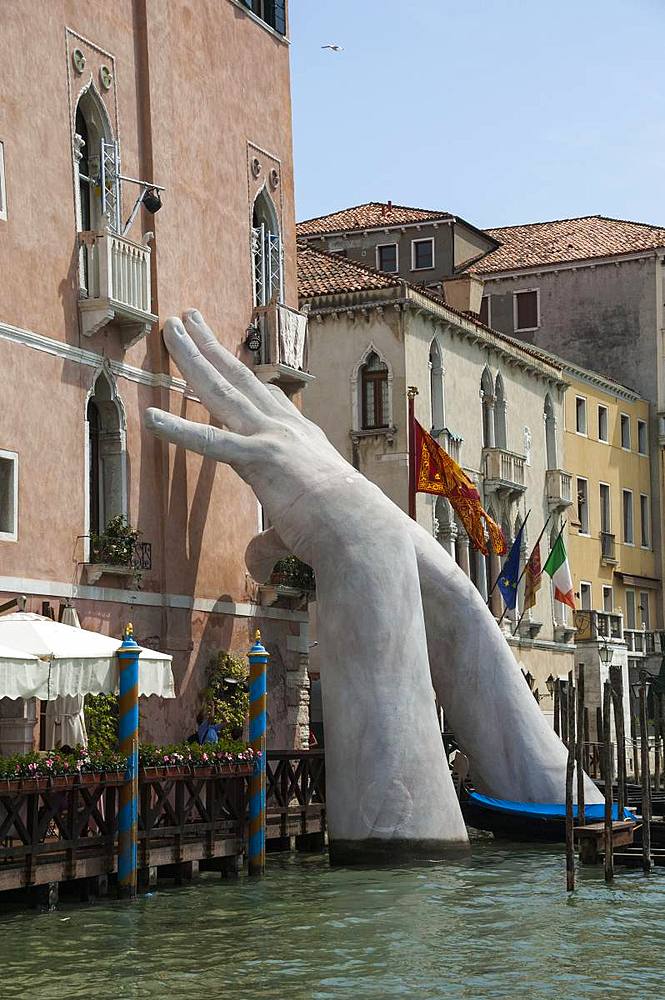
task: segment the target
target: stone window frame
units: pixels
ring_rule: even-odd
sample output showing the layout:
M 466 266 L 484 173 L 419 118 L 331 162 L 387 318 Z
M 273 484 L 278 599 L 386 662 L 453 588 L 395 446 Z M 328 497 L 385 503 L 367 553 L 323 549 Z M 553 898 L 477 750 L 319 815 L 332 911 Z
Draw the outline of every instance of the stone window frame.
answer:
M 622 544 L 634 547 L 635 543 L 635 524 L 634 495 L 632 489 L 622 488 L 622 500 L 621 504 L 622 522 Z M 627 506 L 626 501 L 627 496 L 630 496 L 630 505 Z M 630 532 L 626 530 L 629 525 Z M 630 533 L 630 539 L 626 536 Z M 630 518 L 626 517 L 629 512 Z
M 644 493 L 640 492 L 640 530 L 641 548 L 651 550 L 651 539 L 652 535 L 651 528 L 651 507 L 649 495 Z
M 12 481 L 11 488 L 12 496 L 10 501 L 12 513 L 12 526 L 11 530 L 4 530 L 0 527 L 0 542 L 18 542 L 19 508 L 19 456 L 18 452 L 2 449 L 0 449 L 0 461 L 11 463 L 12 471 Z
M 375 257 L 376 269 L 385 273 L 394 274 L 399 273 L 399 243 L 395 240 L 394 242 L 377 244 L 375 251 Z M 395 269 L 391 271 L 385 270 L 381 265 L 380 254 L 380 250 L 388 247 L 395 247 Z
M 620 412 L 620 443 L 621 449 L 628 452 L 632 450 L 632 436 L 630 415 L 624 412 Z M 627 446 L 624 442 L 624 428 L 627 428 Z
M 648 428 L 647 421 L 638 418 L 637 423 L 637 439 L 638 453 L 643 456 L 648 456 L 649 445 L 648 444 Z M 644 441 L 644 449 L 642 449 L 642 436 Z M 639 434 L 642 429 L 643 435 Z
M 394 374 L 392 365 L 384 353 L 372 342 L 367 347 L 354 367 L 351 378 L 352 432 L 362 434 L 394 434 L 393 413 L 393 382 Z M 388 369 L 387 382 L 387 423 L 384 427 L 368 429 L 363 428 L 362 415 L 362 370 L 368 359 L 372 353 L 375 353 Z
M 602 443 L 609 443 L 609 408 L 604 404 L 599 403 L 597 407 L 597 421 L 598 441 Z M 601 410 L 605 415 L 605 437 L 601 437 Z
M 435 250 L 435 241 L 434 237 L 424 237 L 411 240 L 411 272 L 428 270 L 432 270 L 436 267 Z M 431 263 L 423 267 L 416 267 L 416 254 L 415 245 L 421 243 L 430 243 L 431 247 Z
M 533 288 L 526 288 L 517 290 L 512 293 L 513 297 L 513 326 L 514 332 L 529 332 L 539 329 L 541 324 L 540 290 L 537 286 Z M 533 293 L 536 295 L 536 325 L 532 326 L 522 327 L 518 325 L 518 296 Z

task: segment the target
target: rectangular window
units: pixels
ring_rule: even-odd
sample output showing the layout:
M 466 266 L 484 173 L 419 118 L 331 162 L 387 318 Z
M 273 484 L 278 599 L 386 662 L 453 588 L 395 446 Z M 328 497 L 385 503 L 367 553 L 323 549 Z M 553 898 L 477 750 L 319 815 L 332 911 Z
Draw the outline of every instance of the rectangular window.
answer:
M 638 440 L 638 450 L 641 455 L 647 455 L 648 451 L 647 428 L 646 422 L 642 420 L 637 420 Z
M 396 243 L 391 244 L 377 245 L 376 251 L 377 269 L 384 272 L 393 273 L 398 272 L 398 247 Z
M 606 406 L 600 405 L 598 407 L 598 440 L 602 442 L 608 442 L 608 410 Z
M 513 293 L 514 311 L 514 327 L 515 331 L 520 331 L 533 330 L 539 328 L 539 291 L 536 289 L 517 292 Z
M 586 479 L 581 478 L 577 478 L 577 497 L 579 529 L 579 534 L 589 534 L 589 519 L 588 496 L 588 483 Z
M 611 533 L 611 505 L 610 488 L 608 484 L 601 483 L 599 486 L 600 508 L 600 526 L 601 532 L 607 534 Z
M 641 532 L 641 546 L 645 548 L 650 548 L 650 513 L 649 496 L 640 493 L 640 510 Z
M 0 450 L 0 541 L 17 541 L 18 535 L 18 453 Z
M 639 607 L 641 618 L 641 623 L 648 631 L 650 628 L 650 619 L 649 596 L 648 592 L 640 592 L 639 596 L 640 600 Z
M 429 239 L 413 240 L 411 244 L 412 250 L 412 270 L 417 270 L 430 269 L 434 267 L 434 238 Z
M 5 178 L 4 153 L 4 146 L 2 141 L 0 141 L 0 220 L 7 221 L 6 187 Z
M 626 450 L 630 450 L 631 446 L 630 419 L 628 415 L 621 413 L 620 418 L 621 444 L 622 449 Z
M 603 595 L 603 611 L 608 612 L 613 612 L 613 587 L 604 584 L 602 589 Z
M 592 610 L 592 588 L 590 583 L 586 582 L 580 582 L 580 605 L 582 610 Z
M 491 326 L 491 295 L 483 295 L 481 302 L 481 306 L 479 316 L 480 322 L 489 327 Z
M 286 0 L 242 0 L 243 4 L 257 16 L 281 35 L 286 35 Z
M 626 628 L 631 629 L 635 629 L 637 620 L 636 615 L 636 599 L 635 591 L 631 590 L 625 590 L 625 597 L 626 623 Z
M 576 409 L 576 432 L 580 434 L 587 434 L 586 398 L 577 396 L 575 401 Z
M 633 495 L 631 491 L 627 490 L 622 490 L 623 516 L 623 543 L 632 545 L 634 542 L 633 517 Z

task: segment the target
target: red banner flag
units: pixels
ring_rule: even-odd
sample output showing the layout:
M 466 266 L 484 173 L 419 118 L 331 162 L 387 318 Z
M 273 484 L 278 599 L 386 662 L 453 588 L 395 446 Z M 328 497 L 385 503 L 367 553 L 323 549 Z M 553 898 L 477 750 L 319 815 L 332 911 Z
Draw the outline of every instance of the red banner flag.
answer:
M 523 612 L 536 605 L 537 593 L 541 585 L 542 579 L 542 569 L 540 551 L 540 545 L 539 540 L 534 547 L 525 570 L 525 585 L 523 607 Z
M 493 549 L 497 555 L 503 555 L 507 550 L 507 545 L 500 527 L 489 516 L 481 505 L 479 492 L 459 464 L 452 459 L 423 428 L 418 422 L 414 420 L 415 466 L 415 491 L 440 495 L 447 498 L 458 515 L 474 546 L 484 554 L 489 554 L 485 538 L 485 526 Z

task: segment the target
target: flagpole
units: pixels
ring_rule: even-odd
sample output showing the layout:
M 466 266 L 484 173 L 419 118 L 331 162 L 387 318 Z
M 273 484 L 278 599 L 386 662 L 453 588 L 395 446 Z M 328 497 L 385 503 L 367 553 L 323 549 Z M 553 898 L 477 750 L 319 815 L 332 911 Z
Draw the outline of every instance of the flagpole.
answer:
M 550 513 L 537 540 L 534 545 L 527 561 L 517 582 L 516 587 L 518 586 L 528 567 L 531 557 L 538 546 L 553 515 Z M 514 636 L 517 632 L 527 609 L 525 608 L 522 613 L 512 634 Z M 559 536 L 563 530 L 563 525 L 559 534 Z
M 487 600 L 487 606 L 489 606 L 490 599 L 495 590 L 499 580 L 501 576 L 501 569 L 488 595 Z M 521 528 L 524 528 L 528 520 L 528 518 L 531 512 L 531 508 L 530 508 L 525 518 Z M 503 619 L 503 614 L 501 619 Z
M 408 476 L 408 515 L 414 520 L 416 520 L 416 457 L 415 434 L 415 408 L 414 403 L 415 397 L 418 393 L 418 388 L 414 386 L 409 386 L 407 390 L 408 402 L 408 447 L 409 453 Z

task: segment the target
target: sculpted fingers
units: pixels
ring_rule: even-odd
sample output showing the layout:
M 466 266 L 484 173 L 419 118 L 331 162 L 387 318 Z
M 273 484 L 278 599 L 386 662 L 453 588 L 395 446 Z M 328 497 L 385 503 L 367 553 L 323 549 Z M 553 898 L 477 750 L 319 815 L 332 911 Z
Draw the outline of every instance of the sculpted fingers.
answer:
M 167 320 L 164 326 L 164 340 L 170 353 L 184 377 L 213 416 L 232 430 L 244 433 L 255 433 L 265 427 L 265 417 L 247 396 L 228 382 L 226 378 L 203 356 L 179 319 L 173 318 Z
M 272 527 L 251 539 L 245 553 L 245 561 L 249 572 L 253 579 L 260 583 L 264 583 L 269 579 L 276 562 L 291 554 L 289 550 L 282 541 L 274 527 Z
M 156 408 L 149 408 L 144 415 L 144 423 L 147 428 L 158 436 L 175 444 L 202 455 L 230 465 L 238 469 L 249 460 L 252 448 L 251 441 L 240 435 L 219 429 L 211 425 L 203 425 L 177 416 Z
M 238 359 L 220 343 L 205 322 L 200 312 L 194 308 L 185 312 L 183 319 L 187 331 L 203 356 L 233 385 L 240 390 L 263 411 L 272 416 L 281 415 L 280 409 L 275 403 L 269 390 L 243 362 Z

